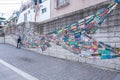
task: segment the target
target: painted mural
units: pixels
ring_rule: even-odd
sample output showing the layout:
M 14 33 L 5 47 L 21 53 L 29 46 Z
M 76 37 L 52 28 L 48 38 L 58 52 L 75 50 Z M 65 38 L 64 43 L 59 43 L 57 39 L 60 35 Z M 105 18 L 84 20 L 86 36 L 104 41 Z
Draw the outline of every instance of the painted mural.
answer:
M 39 48 L 37 47 L 41 48 L 42 51 L 44 51 L 51 46 L 53 46 L 49 43 L 55 43 L 55 44 L 63 47 L 63 48 L 68 50 L 72 52 L 77 55 L 80 55 L 80 57 L 99 58 L 97 59 L 109 59 L 113 58 L 120 57 L 120 49 L 118 48 L 114 48 L 100 41 L 96 41 L 95 39 L 90 36 L 90 34 L 94 34 L 98 29 L 98 28 L 107 17 L 113 9 L 117 6 L 119 1 L 117 0 L 115 0 L 112 2 L 107 6 L 106 7 L 99 10 L 94 14 L 90 16 L 86 17 L 85 18 L 72 23 L 67 25 L 68 26 L 62 27 L 64 28 L 55 29 L 51 32 L 47 34 L 41 35 L 40 35 L 36 32 L 34 32 L 33 28 L 29 27 L 30 26 L 31 25 L 27 25 L 28 27 L 28 28 L 24 29 L 24 32 L 20 32 L 22 33 L 22 43 L 24 47 Z

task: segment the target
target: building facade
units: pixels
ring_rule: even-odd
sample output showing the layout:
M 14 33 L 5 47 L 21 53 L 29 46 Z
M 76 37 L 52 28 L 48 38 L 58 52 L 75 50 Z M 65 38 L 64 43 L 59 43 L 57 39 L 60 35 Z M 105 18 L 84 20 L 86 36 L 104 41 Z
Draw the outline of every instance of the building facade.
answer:
M 7 26 L 7 29 L 6 34 L 10 34 L 15 33 L 15 32 L 17 25 L 19 15 L 19 11 L 14 11 L 10 17 L 6 22 Z
M 29 2 L 27 1 L 26 3 L 22 4 L 20 10 L 19 11 L 20 13 L 17 24 L 18 24 L 29 21 L 31 22 L 34 21 L 34 17 L 33 16 L 35 15 L 35 11 L 32 7 L 32 2 L 30 0 Z
M 32 1 L 29 1 L 23 4 L 22 5 L 20 9 L 20 14 L 17 24 L 19 24 L 25 22 L 38 22 L 43 21 L 49 19 L 50 19 L 50 0 L 41 0 L 40 3 L 36 4 L 35 2 L 31 0 Z
M 39 10 L 37 14 L 36 21 L 37 22 L 39 22 L 44 21 L 50 19 L 50 0 L 43 0 L 45 1 L 40 4 L 39 5 Z
M 77 11 L 81 9 L 87 8 L 88 7 L 93 6 L 99 3 L 106 1 L 107 0 L 51 0 L 51 18 L 57 17 L 62 15 L 67 14 L 72 12 Z

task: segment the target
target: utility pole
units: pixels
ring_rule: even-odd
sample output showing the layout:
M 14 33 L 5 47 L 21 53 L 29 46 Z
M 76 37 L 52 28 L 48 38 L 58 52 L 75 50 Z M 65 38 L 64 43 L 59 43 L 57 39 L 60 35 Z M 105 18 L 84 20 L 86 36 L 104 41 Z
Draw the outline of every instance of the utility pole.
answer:
M 3 29 L 2 33 L 3 32 L 2 36 L 3 34 L 4 39 L 4 43 L 5 45 L 5 23 L 2 23 L 3 26 L 4 24 Z M 5 14 L 1 12 L 0 14 L 2 18 L 4 15 Z
M 5 35 L 6 37 L 5 32 L 5 27 L 6 27 L 4 22 L 4 31 L 3 29 L 4 33 L 3 31 L 4 41 L 4 45 L 5 43 Z

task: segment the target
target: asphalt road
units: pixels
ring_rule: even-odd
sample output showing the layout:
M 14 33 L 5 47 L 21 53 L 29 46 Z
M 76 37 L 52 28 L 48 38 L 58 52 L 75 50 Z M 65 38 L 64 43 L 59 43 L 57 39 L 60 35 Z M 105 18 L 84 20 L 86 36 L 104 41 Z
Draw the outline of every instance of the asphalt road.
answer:
M 90 65 L 82 63 L 65 60 L 55 58 L 39 54 L 40 53 L 34 53 L 34 52 L 21 49 L 16 49 L 16 47 L 9 45 L 5 44 L 0 44 L 0 76 L 0 80 L 120 80 L 120 73 L 113 71 L 105 70 L 90 66 Z

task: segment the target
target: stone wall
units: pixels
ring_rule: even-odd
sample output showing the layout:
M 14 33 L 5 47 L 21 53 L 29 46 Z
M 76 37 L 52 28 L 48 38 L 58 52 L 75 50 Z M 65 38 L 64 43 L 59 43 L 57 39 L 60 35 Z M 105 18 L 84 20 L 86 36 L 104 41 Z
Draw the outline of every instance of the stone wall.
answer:
M 120 4 L 116 7 L 117 8 L 110 13 L 110 14 L 102 24 L 99 28 L 96 33 L 92 35 L 94 39 L 95 38 L 98 41 L 102 41 L 114 47 L 120 47 L 120 34 L 119 36 L 120 32 L 120 13 L 119 8 L 120 10 Z M 52 31 L 56 28 L 57 30 L 58 28 L 66 26 L 66 25 L 79 20 L 83 18 L 93 14 L 97 12 L 97 10 L 98 10 L 105 7 L 105 6 L 110 3 L 106 1 L 106 2 L 95 5 L 88 8 L 82 9 L 78 11 L 73 12 L 68 14 L 63 15 L 50 20 L 44 22 L 39 24 L 39 26 L 36 26 L 40 29 L 39 30 L 42 28 L 44 28 L 42 32 L 44 33 L 44 34 Z
M 111 13 L 110 14 L 106 20 L 105 19 L 105 23 L 104 21 L 103 23 L 97 32 L 94 36 L 97 40 L 102 41 L 108 44 L 109 44 L 114 47 L 120 47 L 120 34 L 119 36 L 120 32 L 120 22 L 119 24 L 120 20 L 120 13 L 119 8 L 120 10 L 120 3 L 115 10 Z

